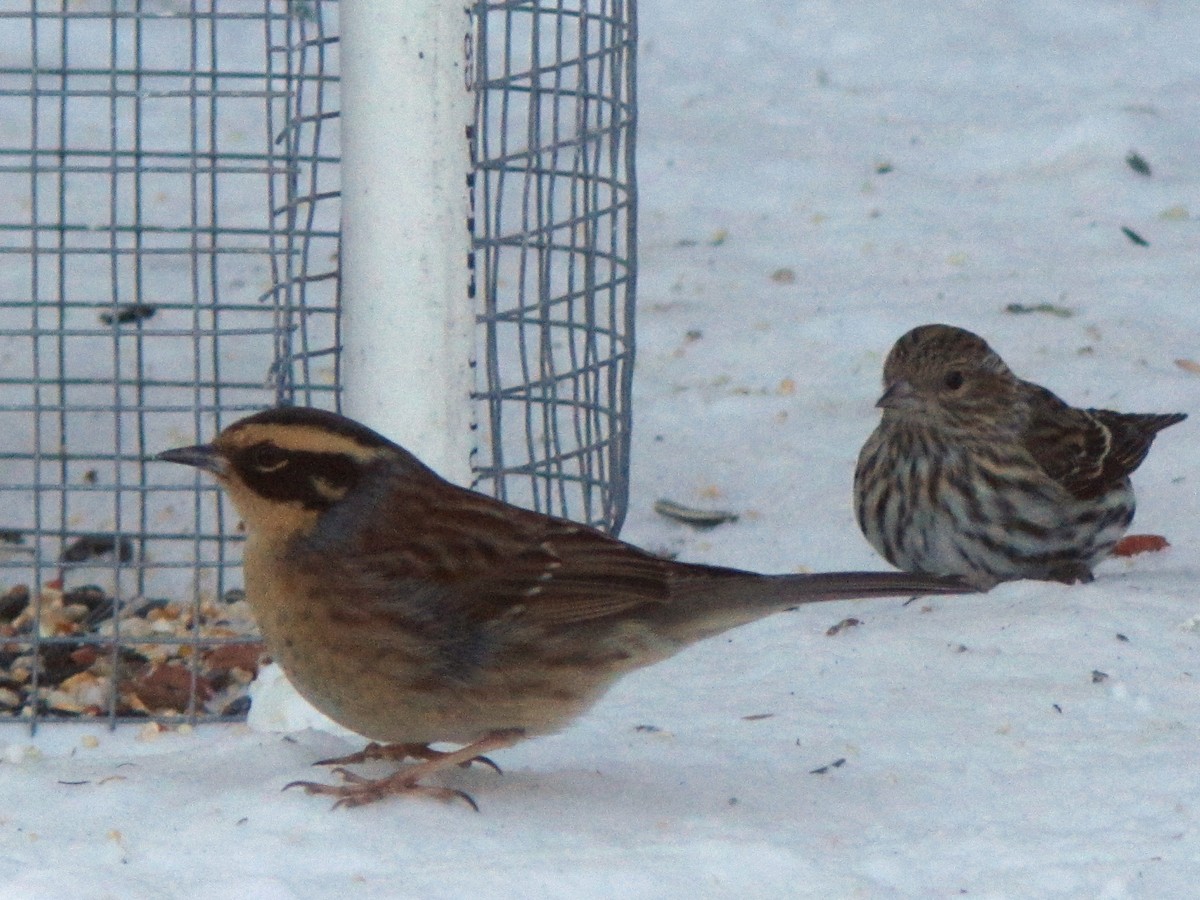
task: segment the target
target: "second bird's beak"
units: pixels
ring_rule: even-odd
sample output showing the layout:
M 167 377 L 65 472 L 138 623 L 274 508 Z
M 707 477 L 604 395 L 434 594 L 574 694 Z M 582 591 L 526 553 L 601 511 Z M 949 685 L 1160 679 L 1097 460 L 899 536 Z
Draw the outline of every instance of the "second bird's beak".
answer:
M 224 458 L 213 445 L 198 445 L 163 451 L 154 457 L 158 460 L 172 462 L 195 467 L 212 473 L 216 475 L 223 475 L 226 470 L 226 463 Z
M 903 379 L 899 379 L 888 386 L 884 393 L 875 404 L 877 408 L 886 408 L 898 409 L 912 406 L 916 398 L 916 392 L 911 383 Z

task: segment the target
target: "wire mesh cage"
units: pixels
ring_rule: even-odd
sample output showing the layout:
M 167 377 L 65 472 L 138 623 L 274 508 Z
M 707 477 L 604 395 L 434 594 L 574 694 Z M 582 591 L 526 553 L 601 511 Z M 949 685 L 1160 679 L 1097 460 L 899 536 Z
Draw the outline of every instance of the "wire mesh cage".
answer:
M 238 525 L 213 484 L 150 461 L 160 449 L 203 441 L 244 413 L 275 403 L 339 406 L 339 154 L 338 4 L 333 0 L 92 0 L 69 4 L 31 2 L 22 11 L 0 6 L 0 377 L 0 716 L 30 722 L 92 716 L 171 723 L 241 718 L 261 649 L 242 593 Z M 634 272 L 633 103 L 633 9 L 621 0 L 475 3 L 470 46 L 476 117 L 471 133 L 479 359 L 476 411 L 484 444 L 473 461 L 479 487 L 515 502 L 616 529 L 623 515 L 626 493 Z
M 313 4 L 117 3 L 29 4 L 24 11 L 0 10 L 0 189 L 6 199 L 0 218 L 0 352 L 5 363 L 0 410 L 5 581 L 0 621 L 6 640 L 0 658 L 0 709 L 18 717 L 165 714 L 168 719 L 239 714 L 253 650 L 243 645 L 254 627 L 239 597 L 234 529 L 210 484 L 162 483 L 148 455 L 213 429 L 241 413 L 280 401 L 335 404 L 337 212 L 315 202 L 336 192 L 336 140 L 323 140 L 329 96 L 336 88 L 335 44 Z
M 623 517 L 627 494 L 630 381 L 632 377 L 634 264 L 634 55 L 636 44 L 634 10 L 627 0 L 578 0 L 572 3 L 505 2 L 482 2 L 476 9 L 476 114 L 473 134 L 476 266 L 482 285 L 481 332 L 485 381 L 479 395 L 485 406 L 491 460 L 475 467 L 480 486 L 512 502 L 617 530 Z

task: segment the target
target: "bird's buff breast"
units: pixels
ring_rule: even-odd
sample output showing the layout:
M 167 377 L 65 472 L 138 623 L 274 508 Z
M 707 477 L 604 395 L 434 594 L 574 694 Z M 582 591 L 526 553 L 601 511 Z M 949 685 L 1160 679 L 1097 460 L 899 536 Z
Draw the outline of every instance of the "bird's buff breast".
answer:
M 624 669 L 613 665 L 610 677 L 574 677 L 571 667 L 499 663 L 481 669 L 468 678 L 451 679 L 441 676 L 426 644 L 389 623 L 371 621 L 356 612 L 355 598 L 337 587 L 336 575 L 317 585 L 311 578 L 298 578 L 295 565 L 272 547 L 256 544 L 252 537 L 247 543 L 244 564 L 246 594 L 270 653 L 302 696 L 331 719 L 371 740 L 390 743 L 470 742 L 496 730 L 519 729 L 530 735 L 556 732 L 589 707 Z M 528 656 L 514 649 L 510 655 L 518 659 Z

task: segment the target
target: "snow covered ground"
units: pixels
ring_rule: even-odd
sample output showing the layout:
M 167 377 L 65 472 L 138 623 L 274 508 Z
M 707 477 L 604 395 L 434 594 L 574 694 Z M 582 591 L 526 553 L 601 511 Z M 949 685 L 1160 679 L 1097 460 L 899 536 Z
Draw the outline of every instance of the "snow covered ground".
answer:
M 642 244 L 633 500 L 624 538 L 689 559 L 771 570 L 882 567 L 854 525 L 849 501 L 854 455 L 873 425 L 881 359 L 899 333 L 920 322 L 947 321 L 982 333 L 1016 371 L 1079 403 L 1135 411 L 1190 411 L 1194 418 L 1164 433 L 1135 479 L 1141 508 L 1134 530 L 1166 535 L 1171 550 L 1103 564 L 1093 585 L 1008 584 L 983 597 L 813 606 L 741 629 L 629 677 L 571 730 L 496 754 L 506 773 L 464 772 L 455 782 L 475 796 L 483 812 L 421 801 L 328 812 L 326 801 L 278 789 L 311 773 L 309 762 L 355 745 L 316 731 L 285 736 L 230 726 L 159 735 L 69 727 L 0 730 L 0 898 L 624 897 L 1191 897 L 1200 874 L 1200 612 L 1195 415 L 1200 378 L 1175 360 L 1200 361 L 1200 156 L 1200 6 L 1185 0 L 918 0 L 772 0 L 642 4 L 640 175 Z M 700 535 L 654 516 L 656 498 L 735 509 L 741 520 Z M 1061 307 L 1071 314 L 1005 312 L 1009 303 Z M 863 622 L 830 637 L 825 630 L 850 615 Z M 1150 164 L 1149 177 L 1127 165 L 1131 151 Z

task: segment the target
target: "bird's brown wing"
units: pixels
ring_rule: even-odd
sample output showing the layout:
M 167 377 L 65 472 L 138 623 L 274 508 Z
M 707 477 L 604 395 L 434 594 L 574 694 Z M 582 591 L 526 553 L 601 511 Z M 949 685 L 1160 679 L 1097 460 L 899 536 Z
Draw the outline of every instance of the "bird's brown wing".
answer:
M 515 563 L 501 572 L 494 570 L 476 572 L 470 588 L 481 601 L 500 606 L 519 605 L 526 620 L 553 627 L 609 617 L 649 604 L 663 604 L 671 599 L 672 570 L 677 565 L 631 546 L 594 529 L 564 521 L 526 520 L 526 528 L 517 534 L 509 558 Z
M 1085 500 L 1097 498 L 1113 488 L 1139 466 L 1147 454 L 1157 432 L 1186 418 L 1185 414 L 1127 414 L 1099 409 L 1078 409 L 1071 407 L 1051 392 L 1036 385 L 1025 383 L 1023 387 L 1030 411 L 1027 427 L 1023 435 L 1023 445 L 1044 472 L 1077 498 Z
M 1110 440 L 1109 451 L 1105 457 L 1103 475 L 1110 483 L 1125 477 L 1138 468 L 1144 460 L 1158 432 L 1185 419 L 1187 415 L 1182 413 L 1164 414 L 1129 414 L 1100 409 L 1089 409 L 1085 412 L 1109 432 Z
M 490 498 L 446 485 L 430 494 L 409 490 L 410 485 L 400 484 L 392 492 L 389 515 L 366 517 L 372 524 L 346 545 L 355 547 L 355 573 L 373 588 L 365 592 L 381 603 L 398 605 L 419 594 L 445 608 L 448 604 L 472 619 L 489 620 L 508 615 L 551 627 L 611 616 L 642 605 L 667 603 L 681 565 L 645 552 L 590 527 L 500 504 Z M 444 500 L 434 508 L 431 497 Z

